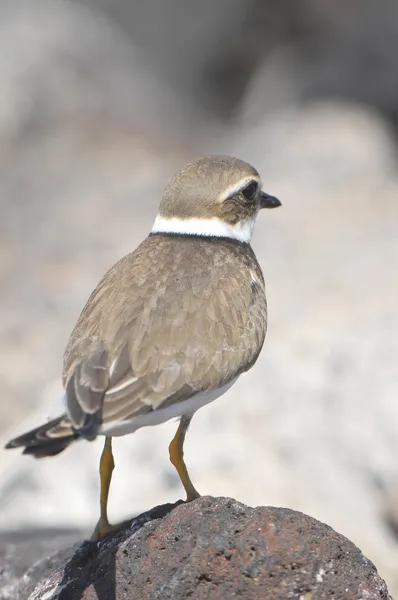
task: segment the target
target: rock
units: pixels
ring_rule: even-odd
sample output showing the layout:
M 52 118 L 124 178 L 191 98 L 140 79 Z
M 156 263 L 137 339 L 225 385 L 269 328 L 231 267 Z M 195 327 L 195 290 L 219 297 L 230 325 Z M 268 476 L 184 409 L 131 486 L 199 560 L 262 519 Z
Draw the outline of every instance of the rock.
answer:
M 215 2 L 211 0 L 171 0 L 166 9 L 163 0 L 147 0 L 143 2 L 129 2 L 125 0 L 79 0 L 85 5 L 96 10 L 100 9 L 124 30 L 132 40 L 146 62 L 160 78 L 164 78 L 190 98 L 191 105 L 201 107 L 221 119 L 233 118 L 245 92 L 248 82 L 260 59 L 278 41 L 285 39 L 290 23 L 291 1 L 285 0 L 275 3 L 264 0 L 219 0 Z
M 203 497 L 194 503 L 167 505 L 157 507 L 124 524 L 122 529 L 99 542 L 85 542 L 79 547 L 75 546 L 37 564 L 23 578 L 10 597 L 20 600 L 81 600 L 144 600 L 167 599 L 180 600 L 205 598 L 209 600 L 226 600 L 240 598 L 247 600 L 298 598 L 309 600 L 332 598 L 379 600 L 390 598 L 385 583 L 379 576 L 374 565 L 366 559 L 355 545 L 326 525 L 304 514 L 283 508 L 251 508 L 228 498 Z
M 0 27 L 0 51 L 10 59 L 0 63 L 0 136 L 1 140 L 0 157 L 8 150 L 5 143 L 20 138 L 33 142 L 41 135 L 53 136 L 66 133 L 63 128 L 69 124 L 73 136 L 75 129 L 92 134 L 99 143 L 106 132 L 118 128 L 139 138 L 144 146 L 149 143 L 155 148 L 164 141 L 164 149 L 174 141 L 181 143 L 181 138 L 200 117 L 195 105 L 187 106 L 180 94 L 166 79 L 157 77 L 146 67 L 135 46 L 114 23 L 99 12 L 82 6 L 74 2 L 54 3 L 49 0 L 38 0 L 33 9 L 29 0 L 22 0 L 16 4 L 10 0 L 3 0 Z
M 169 0 L 166 9 L 163 0 L 151 0 L 132 2 L 125 0 L 79 0 L 88 7 L 101 11 L 121 27 L 134 42 L 140 54 L 157 75 L 188 95 L 193 106 L 201 106 L 222 119 L 236 116 L 253 77 L 258 77 L 259 65 L 264 64 L 262 92 L 261 114 L 271 107 L 288 105 L 296 98 L 339 97 L 356 100 L 374 107 L 397 123 L 398 117 L 397 104 L 398 80 L 395 62 L 398 49 L 398 5 L 396 0 L 303 0 L 297 1 L 241 0 L 201 0 Z
M 82 539 L 87 532 L 70 529 L 41 528 L 41 529 L 22 530 L 0 534 L 0 599 L 4 600 L 15 597 L 15 590 L 21 578 L 32 564 L 68 546 L 72 543 Z M 50 569 L 51 562 L 51 558 L 46 561 Z

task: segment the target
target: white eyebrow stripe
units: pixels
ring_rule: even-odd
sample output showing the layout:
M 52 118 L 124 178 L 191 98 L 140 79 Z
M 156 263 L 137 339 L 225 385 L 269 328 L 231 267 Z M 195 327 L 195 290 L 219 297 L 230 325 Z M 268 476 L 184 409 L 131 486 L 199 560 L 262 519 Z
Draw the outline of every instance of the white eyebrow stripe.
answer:
M 230 187 L 225 190 L 218 198 L 220 202 L 221 202 L 229 198 L 234 196 L 242 190 L 249 183 L 254 181 L 258 183 L 258 187 L 260 188 L 262 187 L 260 178 L 255 176 L 249 176 L 244 178 Z

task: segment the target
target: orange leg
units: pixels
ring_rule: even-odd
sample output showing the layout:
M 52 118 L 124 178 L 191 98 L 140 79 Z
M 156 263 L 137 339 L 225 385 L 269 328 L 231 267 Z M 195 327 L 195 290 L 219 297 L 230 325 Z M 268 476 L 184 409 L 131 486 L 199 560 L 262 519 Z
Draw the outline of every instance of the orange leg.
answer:
M 179 426 L 175 435 L 169 446 L 170 461 L 176 469 L 186 492 L 188 502 L 200 497 L 200 495 L 195 488 L 192 483 L 187 470 L 184 460 L 183 443 L 184 445 L 185 436 L 189 426 L 192 417 L 182 416 L 180 422 Z
M 109 493 L 113 469 L 115 468 L 112 450 L 112 437 L 106 437 L 104 447 L 101 455 L 99 471 L 100 473 L 100 484 L 101 488 L 100 493 L 100 517 L 91 539 L 99 539 L 114 529 L 115 527 L 109 523 L 107 510 Z

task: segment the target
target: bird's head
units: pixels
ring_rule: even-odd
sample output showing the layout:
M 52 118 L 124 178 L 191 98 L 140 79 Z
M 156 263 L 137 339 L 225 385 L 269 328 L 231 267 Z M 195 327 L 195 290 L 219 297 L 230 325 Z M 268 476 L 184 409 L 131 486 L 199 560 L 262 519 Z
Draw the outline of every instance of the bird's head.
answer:
M 259 173 L 249 164 L 239 159 L 226 156 L 213 156 L 200 159 L 185 166 L 176 173 L 165 188 L 153 229 L 153 233 L 168 233 L 232 238 L 242 242 L 250 242 L 254 225 L 261 208 L 274 208 L 281 205 L 278 199 L 263 192 Z

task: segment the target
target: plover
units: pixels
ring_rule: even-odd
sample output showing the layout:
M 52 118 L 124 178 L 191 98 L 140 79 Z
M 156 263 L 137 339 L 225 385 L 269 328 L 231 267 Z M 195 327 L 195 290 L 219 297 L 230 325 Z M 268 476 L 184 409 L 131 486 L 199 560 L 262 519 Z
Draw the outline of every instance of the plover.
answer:
M 225 156 L 213 156 L 190 163 L 175 174 L 165 189 L 151 233 L 137 248 L 114 265 L 104 276 L 88 300 L 72 332 L 64 356 L 63 377 L 64 391 L 64 411 L 62 415 L 9 442 L 7 448 L 24 447 L 24 453 L 39 457 L 56 455 L 78 439 L 94 440 L 99 434 L 106 437 L 100 461 L 100 516 L 95 535 L 100 538 L 111 529 L 107 514 L 108 495 L 114 465 L 111 442 L 112 437 L 132 433 L 141 427 L 159 424 L 171 418 L 180 417 L 178 429 L 169 447 L 170 460 L 177 470 L 189 501 L 199 496 L 189 477 L 183 458 L 183 446 L 186 432 L 194 413 L 226 392 L 240 376 L 254 365 L 263 346 L 267 323 L 267 308 L 263 275 L 250 243 L 254 225 L 260 209 L 278 207 L 281 201 L 262 191 L 260 176 L 254 168 L 242 160 Z

